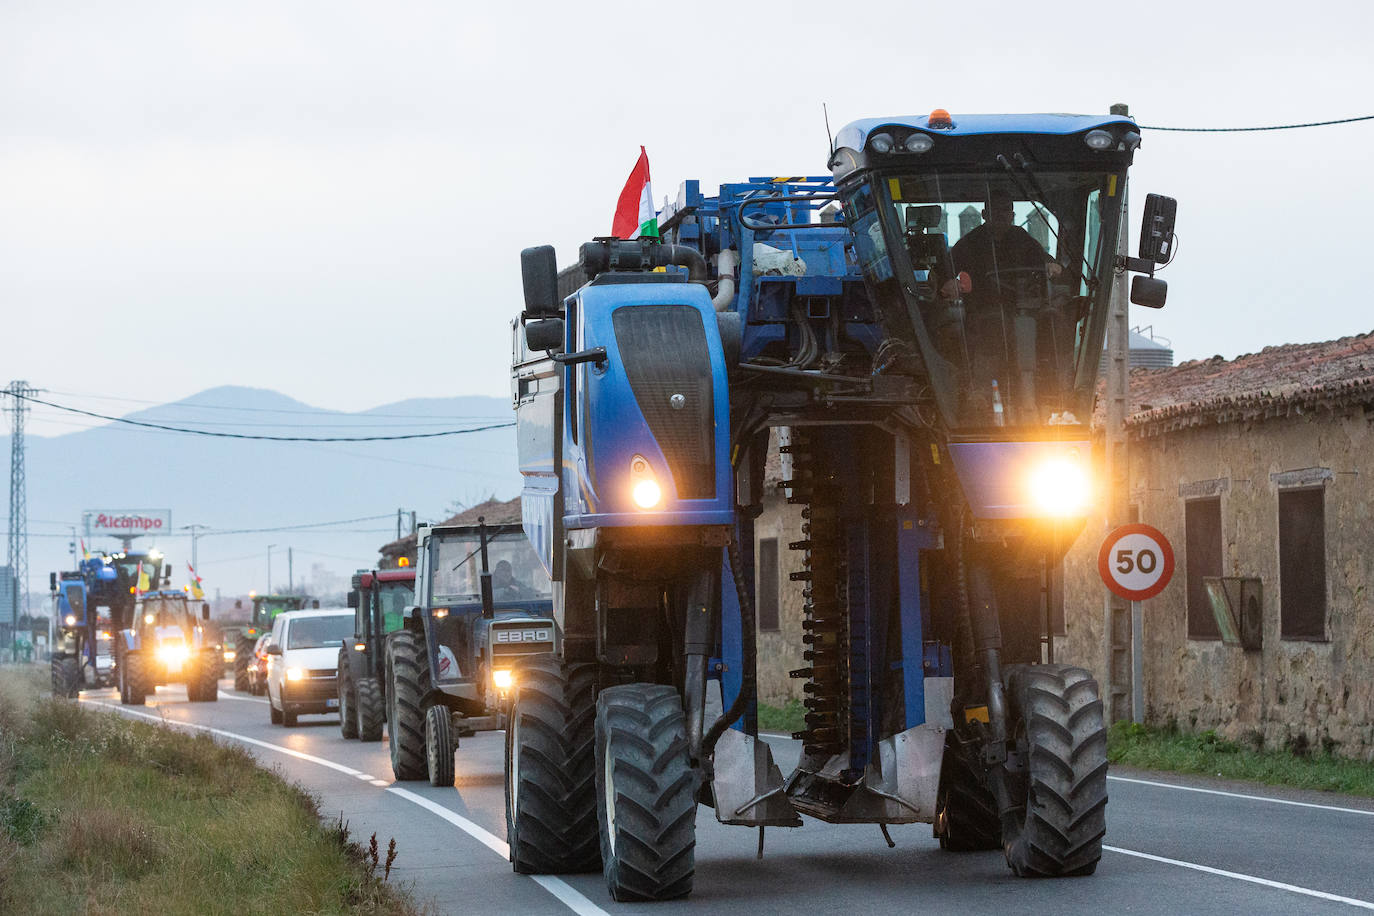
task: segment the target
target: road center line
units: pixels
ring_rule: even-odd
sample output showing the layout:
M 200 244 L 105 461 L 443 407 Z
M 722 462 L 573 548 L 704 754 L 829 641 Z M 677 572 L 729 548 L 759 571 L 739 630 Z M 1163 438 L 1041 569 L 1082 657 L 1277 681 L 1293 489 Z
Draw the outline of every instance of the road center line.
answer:
M 1184 861 L 1103 844 L 1104 850 L 1175 866 L 1298 894 L 1345 904 L 1364 909 L 1374 910 L 1374 902 L 1347 897 L 1267 879 Z
M 1374 816 L 1374 810 L 1370 810 L 1329 805 L 1217 790 L 1121 776 L 1108 775 L 1109 780 L 1191 792 L 1278 804 L 1370 816 Z
M 329 760 L 292 749 L 202 724 L 172 719 L 127 708 L 121 705 L 82 697 L 83 702 L 111 708 L 119 713 L 136 716 L 167 725 L 180 726 L 199 730 L 287 755 L 324 766 L 357 778 L 371 778 L 360 771 Z M 509 848 L 507 843 L 473 822 L 429 799 L 398 786 L 390 785 L 380 780 L 373 780 L 371 784 L 383 787 L 388 792 L 434 813 L 508 860 Z M 605 911 L 557 876 L 528 876 L 579 916 L 610 916 Z

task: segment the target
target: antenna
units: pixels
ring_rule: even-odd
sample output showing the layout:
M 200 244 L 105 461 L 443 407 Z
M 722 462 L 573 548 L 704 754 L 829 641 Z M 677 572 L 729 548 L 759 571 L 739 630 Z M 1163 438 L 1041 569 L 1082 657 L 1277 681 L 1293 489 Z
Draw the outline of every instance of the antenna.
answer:
M 832 156 L 835 151 L 834 142 L 828 118 L 828 110 L 825 102 L 822 103 L 824 121 L 827 134 L 829 152 Z

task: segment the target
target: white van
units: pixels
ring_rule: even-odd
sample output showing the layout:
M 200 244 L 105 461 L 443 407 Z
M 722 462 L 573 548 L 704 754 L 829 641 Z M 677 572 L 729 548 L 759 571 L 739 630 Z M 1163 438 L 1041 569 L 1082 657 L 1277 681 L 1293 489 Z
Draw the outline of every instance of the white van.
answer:
M 298 715 L 331 713 L 338 710 L 336 675 L 339 648 L 353 636 L 354 611 L 346 608 L 304 610 L 281 613 L 274 620 L 267 656 L 268 668 L 266 681 L 271 723 L 296 726 Z

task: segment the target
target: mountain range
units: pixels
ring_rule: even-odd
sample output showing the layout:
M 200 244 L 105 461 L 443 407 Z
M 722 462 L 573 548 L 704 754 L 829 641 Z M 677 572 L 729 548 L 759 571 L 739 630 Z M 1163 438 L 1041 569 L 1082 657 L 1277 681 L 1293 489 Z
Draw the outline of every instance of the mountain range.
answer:
M 513 426 L 467 434 L 393 441 L 333 443 L 265 441 L 231 437 L 246 435 L 320 437 L 401 435 L 507 424 L 515 419 L 507 399 L 477 396 L 415 398 L 352 413 L 313 407 L 272 390 L 229 386 L 210 389 L 184 399 L 123 414 L 124 419 L 228 435 L 189 434 L 65 414 L 88 427 L 57 436 L 25 435 L 29 535 L 29 589 L 46 593 L 49 570 L 73 568 L 69 544 L 86 510 L 166 509 L 171 511 L 172 535 L 138 541 L 138 546 L 155 547 L 173 559 L 175 585 L 183 584 L 191 552 L 190 525 L 207 526 L 198 540 L 198 568 L 208 593 L 231 595 L 266 589 L 270 544 L 272 585 L 278 590 L 287 583 L 290 547 L 293 583 L 316 576 L 315 590 L 338 595 L 352 570 L 375 564 L 377 548 L 397 535 L 396 511 L 416 511 L 419 522 L 442 519 L 459 507 L 493 496 L 510 499 L 520 491 Z M 305 530 L 247 531 L 242 529 L 284 528 L 353 519 L 367 519 Z M 48 420 L 65 416 L 53 408 L 35 404 L 33 415 Z M 100 538 L 90 549 L 116 549 L 118 541 Z M 62 395 L 39 393 L 39 398 L 62 404 Z M 10 452 L 9 433 L 0 437 L 4 455 Z

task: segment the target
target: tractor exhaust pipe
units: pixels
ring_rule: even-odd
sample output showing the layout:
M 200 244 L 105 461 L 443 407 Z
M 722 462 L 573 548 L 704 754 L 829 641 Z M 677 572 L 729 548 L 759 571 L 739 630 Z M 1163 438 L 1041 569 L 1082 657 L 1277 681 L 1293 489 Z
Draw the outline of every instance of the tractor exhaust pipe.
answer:
M 687 267 L 689 282 L 705 284 L 707 280 L 707 264 L 704 257 L 695 249 L 682 245 L 662 244 L 653 239 L 620 240 L 616 239 L 600 239 L 582 244 L 579 250 L 579 262 L 589 281 L 601 273 L 609 271 L 644 271 L 667 266 Z

